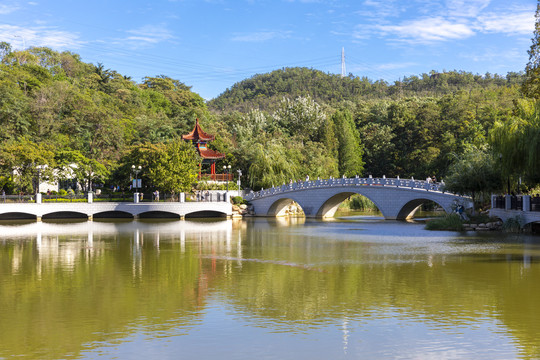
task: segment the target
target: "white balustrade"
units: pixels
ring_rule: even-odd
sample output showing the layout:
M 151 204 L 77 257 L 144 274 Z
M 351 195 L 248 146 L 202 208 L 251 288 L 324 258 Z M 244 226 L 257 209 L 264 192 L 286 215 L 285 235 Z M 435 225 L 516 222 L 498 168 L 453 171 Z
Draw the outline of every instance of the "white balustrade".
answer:
M 429 183 L 423 180 L 408 179 L 392 178 L 373 178 L 371 175 L 367 178 L 361 178 L 357 176 L 353 178 L 340 178 L 318 179 L 315 181 L 305 181 L 295 182 L 291 184 L 286 184 L 268 189 L 250 193 L 245 197 L 247 201 L 254 199 L 277 194 L 309 189 L 344 186 L 392 186 L 400 188 L 407 188 L 428 191 L 441 192 L 442 183 Z

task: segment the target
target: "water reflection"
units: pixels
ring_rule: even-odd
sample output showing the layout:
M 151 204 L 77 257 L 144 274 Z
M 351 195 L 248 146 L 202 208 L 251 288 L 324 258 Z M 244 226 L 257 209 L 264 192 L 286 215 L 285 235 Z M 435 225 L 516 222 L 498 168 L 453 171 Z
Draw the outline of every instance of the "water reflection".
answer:
M 374 358 L 394 358 L 403 353 L 443 357 L 467 357 L 488 351 L 495 358 L 539 358 L 540 314 L 537 310 L 540 292 L 536 284 L 540 274 L 540 248 L 537 239 L 486 234 L 432 233 L 415 224 L 373 221 L 318 221 L 293 219 L 272 219 L 203 221 L 36 223 L 0 227 L 0 357 L 15 355 L 39 358 L 62 358 L 98 355 L 113 357 L 108 347 L 114 347 L 118 358 L 126 358 L 121 343 L 163 351 L 161 339 L 166 339 L 173 344 L 164 357 L 170 357 L 178 348 L 203 358 L 216 356 L 210 350 L 235 344 L 252 356 L 257 346 L 287 347 L 316 357 L 333 358 L 363 355 Z M 291 358 L 290 354 L 276 350 L 275 358 Z M 300 339 L 310 339 L 311 348 L 305 350 Z

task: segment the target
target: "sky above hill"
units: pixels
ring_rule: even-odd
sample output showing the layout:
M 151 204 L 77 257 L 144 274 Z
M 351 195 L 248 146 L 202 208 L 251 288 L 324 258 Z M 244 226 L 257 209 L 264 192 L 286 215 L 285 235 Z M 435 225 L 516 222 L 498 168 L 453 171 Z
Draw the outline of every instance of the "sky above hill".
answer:
M 534 29 L 536 0 L 220 0 L 95 0 L 91 1 L 45 0 L 28 1 L 2 0 L 0 4 L 0 41 L 7 41 L 16 49 L 38 46 L 46 46 L 58 50 L 67 50 L 80 54 L 84 62 L 98 63 L 140 82 L 144 76 L 166 75 L 184 82 L 206 99 L 214 98 L 237 82 L 254 75 L 286 67 L 302 66 L 337 74 L 342 73 L 341 52 L 344 47 L 346 72 L 376 80 L 383 79 L 391 83 L 404 77 L 433 71 L 462 70 L 482 74 L 487 72 L 505 75 L 510 71 L 521 71 L 525 69 Z

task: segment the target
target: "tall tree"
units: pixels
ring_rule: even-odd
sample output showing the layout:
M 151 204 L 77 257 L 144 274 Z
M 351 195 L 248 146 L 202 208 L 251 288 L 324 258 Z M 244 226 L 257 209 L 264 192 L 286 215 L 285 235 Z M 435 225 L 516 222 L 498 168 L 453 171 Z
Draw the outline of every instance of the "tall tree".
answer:
M 338 148 L 339 170 L 340 174 L 349 177 L 362 174 L 364 163 L 362 159 L 363 153 L 363 149 L 360 143 L 359 136 L 356 129 L 352 115 L 347 109 L 343 111 L 336 111 L 332 117 L 335 124 L 337 140 L 339 144 Z

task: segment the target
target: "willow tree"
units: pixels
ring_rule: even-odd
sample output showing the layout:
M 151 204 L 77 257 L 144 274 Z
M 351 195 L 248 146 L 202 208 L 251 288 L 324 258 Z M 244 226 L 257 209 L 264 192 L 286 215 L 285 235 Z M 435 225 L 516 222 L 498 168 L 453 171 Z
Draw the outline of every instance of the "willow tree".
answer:
M 486 147 L 478 148 L 474 146 L 470 146 L 461 157 L 456 160 L 449 170 L 449 174 L 445 180 L 445 190 L 462 195 L 470 195 L 474 204 L 478 200 L 479 194 L 481 198 L 486 199 L 492 192 L 496 192 L 502 188 L 502 181 L 501 174 L 497 165 L 497 159 L 493 155 Z
M 535 26 L 531 46 L 528 52 L 529 56 L 529 61 L 526 67 L 526 76 L 522 88 L 523 93 L 527 96 L 537 99 L 540 99 L 540 0 L 537 3 Z
M 500 157 L 501 171 L 506 178 L 519 177 L 523 176 L 528 181 L 529 185 L 533 186 L 540 183 L 540 101 L 535 102 L 528 100 L 522 100 L 517 102 L 515 111 L 516 115 L 503 122 L 496 122 L 490 133 L 490 141 L 495 152 Z

